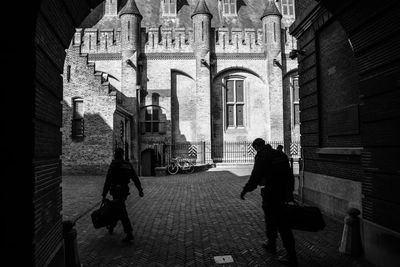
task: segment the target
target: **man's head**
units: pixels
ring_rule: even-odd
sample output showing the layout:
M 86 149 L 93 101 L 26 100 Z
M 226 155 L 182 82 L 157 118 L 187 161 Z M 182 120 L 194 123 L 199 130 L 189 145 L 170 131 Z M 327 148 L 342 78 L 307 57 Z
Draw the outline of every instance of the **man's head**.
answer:
M 265 141 L 261 138 L 257 138 L 253 141 L 252 146 L 257 152 L 261 150 L 265 145 Z
M 283 151 L 283 146 L 282 145 L 278 145 L 276 149 L 280 151 Z
M 124 154 L 124 150 L 123 149 L 118 147 L 118 148 L 115 149 L 114 156 L 115 159 L 123 159 Z

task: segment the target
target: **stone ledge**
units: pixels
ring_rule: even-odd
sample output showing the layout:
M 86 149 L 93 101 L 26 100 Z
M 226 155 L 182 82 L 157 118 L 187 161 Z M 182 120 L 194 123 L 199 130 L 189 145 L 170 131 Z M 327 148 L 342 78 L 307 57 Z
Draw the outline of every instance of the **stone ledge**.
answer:
M 363 147 L 326 147 L 322 148 L 317 148 L 316 151 L 317 154 L 324 154 L 343 155 L 357 155 L 357 156 L 361 155 L 361 151 L 363 150 Z

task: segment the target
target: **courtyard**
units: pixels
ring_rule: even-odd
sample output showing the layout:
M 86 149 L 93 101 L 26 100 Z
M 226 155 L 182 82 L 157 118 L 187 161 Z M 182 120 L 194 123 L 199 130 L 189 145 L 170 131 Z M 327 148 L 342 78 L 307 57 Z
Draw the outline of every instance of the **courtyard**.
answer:
M 126 203 L 133 226 L 134 241 L 130 244 L 125 244 L 120 241 L 124 236 L 120 222 L 111 236 L 105 228 L 97 229 L 93 228 L 88 210 L 101 200 L 101 193 L 105 176 L 65 176 L 62 183 L 63 195 L 63 220 L 73 220 L 80 217 L 76 224 L 78 250 L 81 263 L 85 266 L 283 266 L 270 254 L 265 251 L 261 245 L 265 237 L 263 212 L 261 208 L 259 189 L 247 194 L 244 201 L 240 199 L 239 195 L 251 172 L 251 167 L 213 168 L 204 172 L 199 172 L 188 175 L 182 174 L 158 177 L 140 177 L 144 192 L 144 197 L 140 198 L 134 184 L 130 184 L 130 195 Z M 342 254 L 338 250 L 344 223 L 325 216 L 327 226 L 324 230 L 317 233 L 294 231 L 299 262 L 300 266 L 336 266 L 370 266 L 359 259 Z M 227 264 L 216 264 L 213 257 L 231 255 L 234 262 Z M 282 255 L 284 250 L 279 239 L 278 246 L 278 255 Z

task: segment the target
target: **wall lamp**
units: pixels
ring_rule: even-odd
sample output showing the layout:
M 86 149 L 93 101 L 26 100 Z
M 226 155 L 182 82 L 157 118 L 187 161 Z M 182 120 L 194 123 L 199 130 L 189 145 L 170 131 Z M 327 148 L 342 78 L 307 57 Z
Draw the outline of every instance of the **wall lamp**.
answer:
M 300 50 L 294 49 L 290 51 L 289 56 L 290 59 L 295 59 L 299 56 L 297 55 L 302 55 L 304 56 L 306 52 L 305 50 Z

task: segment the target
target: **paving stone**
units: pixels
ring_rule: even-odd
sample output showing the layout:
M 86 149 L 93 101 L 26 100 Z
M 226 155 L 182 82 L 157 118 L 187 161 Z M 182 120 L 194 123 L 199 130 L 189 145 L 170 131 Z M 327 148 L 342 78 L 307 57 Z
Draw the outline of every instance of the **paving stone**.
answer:
M 265 239 L 264 220 L 259 189 L 247 194 L 245 202 L 238 197 L 249 176 L 238 176 L 228 171 L 213 171 L 190 174 L 161 177 L 142 177 L 141 180 L 145 195 L 141 199 L 132 182 L 130 186 L 130 195 L 126 203 L 128 212 L 133 225 L 135 238 L 130 245 L 120 242 L 124 235 L 120 222 L 116 227 L 113 235 L 109 235 L 106 229 L 93 229 L 89 212 L 76 222 L 78 250 L 81 262 L 85 267 L 96 266 L 210 266 L 224 267 L 231 266 L 282 266 L 273 255 L 268 254 L 260 245 Z M 323 231 L 315 233 L 294 231 L 296 245 L 300 266 L 321 267 L 355 266 L 368 267 L 369 265 L 361 260 L 342 254 L 338 250 L 344 223 L 326 217 L 326 227 Z M 100 201 L 104 178 L 100 176 L 65 176 L 62 183 L 63 193 L 63 219 L 73 219 L 84 213 Z M 231 255 L 235 261 L 231 264 L 215 264 L 213 256 Z M 281 241 L 278 239 L 278 254 L 284 253 Z

